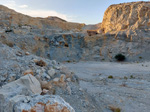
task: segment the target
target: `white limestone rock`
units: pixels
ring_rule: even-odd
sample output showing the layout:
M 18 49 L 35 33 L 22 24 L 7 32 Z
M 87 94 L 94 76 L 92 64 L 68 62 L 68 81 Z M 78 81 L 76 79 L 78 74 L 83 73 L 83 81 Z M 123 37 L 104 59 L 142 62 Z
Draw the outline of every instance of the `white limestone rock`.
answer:
M 59 111 L 74 112 L 76 111 L 67 103 L 60 97 L 59 96 L 47 95 L 42 96 L 38 94 L 35 95 L 35 93 L 39 93 L 41 89 L 40 90 L 39 84 L 39 82 L 34 78 L 35 77 L 31 75 L 27 75 L 23 77 L 2 87 L 0 90 L 0 112 L 21 112 L 25 111 L 30 112 L 31 110 L 35 112 L 51 112 L 51 109 L 55 109 L 55 111 Z M 35 90 L 35 89 L 39 89 L 39 90 Z
M 54 76 L 56 72 L 55 69 L 51 68 L 52 69 L 48 70 L 48 73 L 50 77 L 53 77 Z
M 12 88 L 18 86 L 18 88 L 21 87 L 25 88 L 29 90 L 33 93 L 36 94 L 40 94 L 42 92 L 41 87 L 39 82 L 35 77 L 30 74 L 25 76 L 24 76 L 19 79 L 4 86 L 2 87 L 5 88 Z

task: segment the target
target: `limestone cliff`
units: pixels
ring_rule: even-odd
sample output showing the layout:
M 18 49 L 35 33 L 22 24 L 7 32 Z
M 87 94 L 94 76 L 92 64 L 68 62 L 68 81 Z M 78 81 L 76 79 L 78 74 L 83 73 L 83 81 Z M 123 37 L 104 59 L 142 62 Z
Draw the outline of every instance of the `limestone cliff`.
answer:
M 150 2 L 133 2 L 131 3 L 126 3 L 114 5 L 112 5 L 105 11 L 101 28 L 103 29 L 101 30 L 105 33 L 113 31 L 120 31 L 130 29 L 130 30 L 141 29 L 149 29 L 150 27 Z

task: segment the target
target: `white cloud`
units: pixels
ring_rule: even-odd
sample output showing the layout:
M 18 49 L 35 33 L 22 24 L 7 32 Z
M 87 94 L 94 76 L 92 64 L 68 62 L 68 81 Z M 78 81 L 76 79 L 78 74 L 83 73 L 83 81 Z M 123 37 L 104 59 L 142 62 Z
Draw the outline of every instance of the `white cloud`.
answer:
M 6 6 L 10 8 L 15 10 L 16 11 L 30 16 L 35 17 L 45 17 L 52 16 L 56 16 L 63 19 L 68 21 L 72 21 L 73 19 L 73 17 L 69 15 L 63 14 L 56 11 L 50 10 L 41 10 L 37 9 L 39 10 L 33 9 L 29 9 L 29 6 L 27 5 L 19 5 L 13 0 L 5 0 L 7 1 L 3 0 L 2 1 L 2 3 L 1 4 Z
M 69 16 L 68 16 L 64 14 L 59 13 L 55 11 L 49 10 L 20 10 L 21 13 L 32 16 L 33 17 L 45 17 L 52 16 L 56 16 L 69 21 L 70 20 Z
M 27 5 L 21 5 L 18 7 L 23 8 L 27 8 L 29 6 Z
M 2 1 L 2 3 L 0 3 L 10 8 L 15 9 L 16 3 L 14 0 L 9 0 L 7 1 Z

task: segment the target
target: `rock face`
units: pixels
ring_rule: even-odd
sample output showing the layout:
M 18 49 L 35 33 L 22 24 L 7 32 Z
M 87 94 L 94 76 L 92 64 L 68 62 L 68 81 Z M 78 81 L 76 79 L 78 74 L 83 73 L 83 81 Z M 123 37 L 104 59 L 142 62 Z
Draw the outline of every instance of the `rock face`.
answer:
M 0 40 L 3 44 L 7 44 L 8 46 L 12 47 L 16 45 L 26 52 L 30 52 L 32 54 L 46 58 L 63 62 L 73 62 L 83 60 L 115 61 L 114 57 L 119 53 L 123 54 L 127 57 L 127 61 L 134 61 L 139 60 L 139 56 L 144 58 L 140 58 L 141 61 L 150 60 L 150 59 L 146 54 L 150 54 L 149 50 L 149 35 L 150 37 L 149 19 L 150 11 L 149 6 L 150 2 L 133 2 L 131 3 L 125 3 L 116 5 L 112 5 L 106 10 L 102 24 L 92 25 L 75 24 L 67 22 L 55 17 L 41 18 L 34 18 L 20 14 L 3 6 L 0 7 L 1 19 L 1 27 Z M 21 24 L 20 20 L 21 18 Z
M 142 29 L 149 29 L 150 27 L 150 2 L 134 2 L 130 3 L 126 3 L 114 5 L 112 5 L 106 10 L 104 15 L 102 24 L 101 28 L 104 33 L 110 32 L 113 31 L 129 30 Z
M 23 77 L 2 87 L 0 90 L 0 112 L 33 112 L 31 111 L 38 112 L 58 112 L 56 111 L 63 112 L 75 112 L 73 108 L 60 97 L 58 96 L 49 96 L 51 95 L 42 96 L 40 95 L 41 91 L 41 89 L 40 84 L 36 78 L 31 75 L 27 75 Z M 37 95 L 34 95 L 35 94 Z
M 64 61 L 77 61 L 81 59 L 84 46 L 84 34 L 80 33 L 64 33 L 48 34 L 46 34 L 42 35 L 38 33 L 42 30 L 36 30 L 38 31 L 34 32 L 31 31 L 32 34 L 29 34 L 31 33 L 25 35 L 21 34 L 10 33 L 2 35 L 5 37 L 0 36 L 0 40 L 3 44 L 12 45 L 16 45 L 25 51 L 25 52 L 28 51 L 38 56 L 42 56 L 42 57 L 63 62 Z M 34 36 L 37 35 L 39 36 Z M 16 36 L 17 34 L 17 38 Z

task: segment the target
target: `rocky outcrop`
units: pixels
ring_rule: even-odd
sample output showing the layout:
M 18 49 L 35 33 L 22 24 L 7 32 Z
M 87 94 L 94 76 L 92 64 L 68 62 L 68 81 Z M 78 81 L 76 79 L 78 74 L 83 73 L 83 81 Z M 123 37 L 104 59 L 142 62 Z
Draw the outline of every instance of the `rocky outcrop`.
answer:
M 150 2 L 133 2 L 131 3 L 125 3 L 114 5 L 112 5 L 105 11 L 101 28 L 104 33 L 115 31 L 129 30 L 144 29 L 149 29 L 150 27 Z
M 61 22 L 67 22 L 67 21 L 62 19 L 58 17 L 49 16 L 45 19 L 56 21 Z
M 28 90 L 35 94 L 40 94 L 42 92 L 40 83 L 35 77 L 30 74 L 28 75 L 27 75 L 23 77 L 20 78 L 20 79 L 8 84 L 7 86 L 11 86 L 12 89 L 14 85 L 15 87 L 17 85 L 26 87 Z
M 25 52 L 15 45 L 11 44 L 7 44 L 11 46 L 10 47 L 1 43 L 0 44 L 0 95 L 2 91 L 2 97 L 0 96 L 0 105 L 8 107 L 8 109 L 12 108 L 7 106 L 13 105 L 16 104 L 17 105 L 21 104 L 21 107 L 20 106 L 16 107 L 18 109 L 17 110 L 21 108 L 24 109 L 29 110 L 41 107 L 42 108 L 46 106 L 46 105 L 50 105 L 50 109 L 53 100 L 49 100 L 51 97 L 48 95 L 58 95 L 58 100 L 60 96 L 66 101 L 78 112 L 82 112 L 90 110 L 90 111 L 95 110 L 99 110 L 96 108 L 100 108 L 93 102 L 92 97 L 87 94 L 84 90 L 80 91 L 79 90 L 80 86 L 79 85 L 79 80 L 77 76 L 71 71 L 67 69 L 64 65 L 54 60 L 45 59 L 34 55 L 30 52 Z M 59 104 L 60 98 L 59 102 L 56 98 L 56 104 L 55 101 L 52 106 L 56 111 L 56 107 L 59 106 L 58 108 L 59 110 L 60 105 L 56 105 L 57 100 Z M 33 95 L 36 94 L 46 95 L 47 96 Z M 66 110 L 66 107 L 64 107 L 62 111 Z M 24 107 L 22 108 L 22 105 L 25 105 L 25 109 Z M 2 104 L 1 101 L 5 101 Z M 10 111 L 6 109 L 6 112 Z M 43 100 L 41 99 L 46 99 L 47 100 Z M 19 111 L 14 111 L 14 112 L 18 112 Z M 10 95 L 10 97 L 8 96 L 6 95 Z M 29 101 L 27 100 L 30 99 Z M 15 103 L 18 102 L 17 104 Z M 2 108 L 3 109 L 6 107 Z
M 23 77 L 2 87 L 0 90 L 0 112 L 33 112 L 31 111 L 38 112 L 58 112 L 56 111 L 63 112 L 75 112 L 73 108 L 60 97 L 58 96 L 49 96 L 51 95 L 42 96 L 40 95 L 41 91 L 41 89 L 40 84 L 36 78 L 31 75 L 27 75 Z

